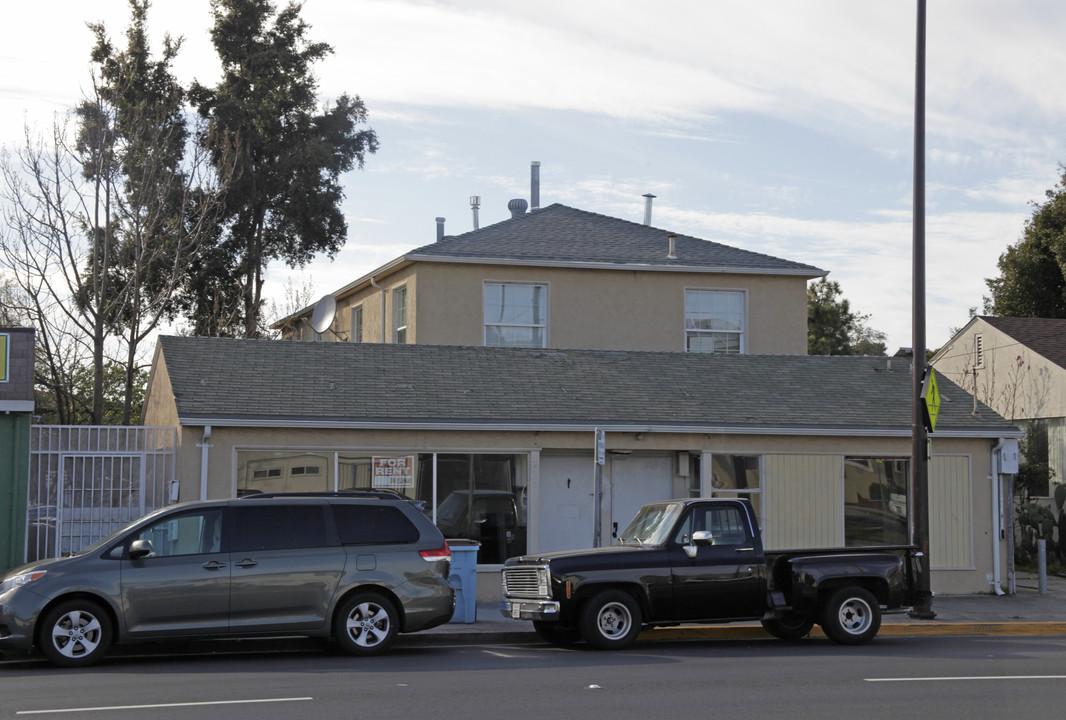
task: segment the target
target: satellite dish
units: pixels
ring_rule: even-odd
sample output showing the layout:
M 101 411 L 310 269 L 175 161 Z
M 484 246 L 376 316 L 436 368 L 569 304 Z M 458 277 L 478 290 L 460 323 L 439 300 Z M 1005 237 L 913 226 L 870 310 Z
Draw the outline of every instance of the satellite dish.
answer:
M 336 315 L 337 305 L 335 298 L 331 295 L 327 294 L 316 303 L 312 316 L 311 324 L 314 331 L 321 334 L 327 330 L 331 325 Z

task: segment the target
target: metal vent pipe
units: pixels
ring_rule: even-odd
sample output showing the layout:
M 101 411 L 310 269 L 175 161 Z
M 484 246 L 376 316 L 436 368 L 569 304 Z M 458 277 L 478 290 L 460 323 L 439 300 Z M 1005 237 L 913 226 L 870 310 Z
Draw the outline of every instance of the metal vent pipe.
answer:
M 473 215 L 473 230 L 479 230 L 479 208 L 481 200 L 480 196 L 470 196 L 470 203 Z
M 652 209 L 652 201 L 656 196 L 649 193 L 642 196 L 645 198 L 645 210 L 643 223 L 646 227 L 651 225 Z
M 531 212 L 540 208 L 540 167 L 541 163 L 538 161 L 531 161 Z

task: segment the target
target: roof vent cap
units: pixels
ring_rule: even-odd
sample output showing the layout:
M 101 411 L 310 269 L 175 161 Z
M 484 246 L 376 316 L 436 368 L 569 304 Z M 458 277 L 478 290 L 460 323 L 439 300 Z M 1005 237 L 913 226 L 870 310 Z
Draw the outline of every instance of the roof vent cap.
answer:
M 512 218 L 516 218 L 525 214 L 528 207 L 528 203 L 525 199 L 517 198 L 518 199 L 513 199 L 508 202 L 508 209 L 511 213 Z

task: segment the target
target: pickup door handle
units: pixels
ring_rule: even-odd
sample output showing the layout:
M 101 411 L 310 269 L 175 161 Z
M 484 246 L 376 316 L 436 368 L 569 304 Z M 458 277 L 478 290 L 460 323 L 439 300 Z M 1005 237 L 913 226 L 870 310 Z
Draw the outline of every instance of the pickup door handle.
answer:
M 738 547 L 735 551 L 739 553 L 742 552 L 754 552 L 754 547 Z
M 235 563 L 235 565 L 242 568 L 247 568 L 257 566 L 258 562 L 252 559 L 247 558 Z
M 204 563 L 202 567 L 207 570 L 218 570 L 223 568 L 226 566 L 225 564 L 215 560 Z

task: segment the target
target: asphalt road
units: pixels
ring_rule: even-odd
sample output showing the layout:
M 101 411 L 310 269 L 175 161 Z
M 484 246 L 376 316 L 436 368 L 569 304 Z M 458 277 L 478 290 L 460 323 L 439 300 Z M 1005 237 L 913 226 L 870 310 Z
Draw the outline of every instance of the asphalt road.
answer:
M 963 637 L 883 637 L 859 648 L 840 647 L 820 638 L 790 644 L 772 640 L 710 640 L 643 643 L 628 651 L 609 653 L 584 648 L 564 650 L 542 645 L 420 645 L 409 640 L 380 658 L 354 659 L 308 646 L 300 651 L 177 655 L 166 653 L 111 659 L 89 669 L 59 670 L 34 660 L 0 665 L 0 717 L 196 719 L 224 717 L 228 720 L 291 718 L 427 718 L 581 719 L 786 717 L 791 718 L 950 718 L 1059 717 L 1066 692 L 1066 637 Z

